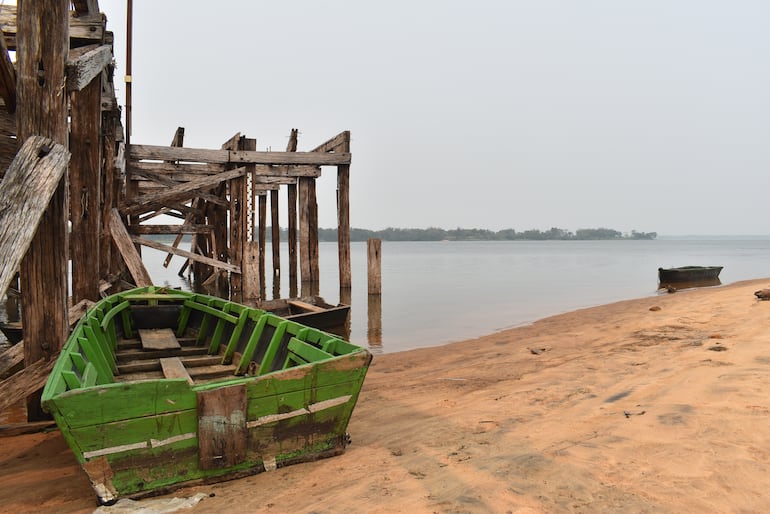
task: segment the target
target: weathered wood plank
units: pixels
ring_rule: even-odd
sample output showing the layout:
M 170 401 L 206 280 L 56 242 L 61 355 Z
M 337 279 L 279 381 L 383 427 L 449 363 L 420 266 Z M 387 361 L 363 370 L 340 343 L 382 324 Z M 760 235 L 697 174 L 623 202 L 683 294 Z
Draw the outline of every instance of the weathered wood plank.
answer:
M 66 67 L 67 85 L 67 91 L 80 91 L 93 81 L 93 79 L 100 76 L 104 68 L 112 62 L 113 57 L 111 48 L 107 45 L 102 45 L 95 48 L 88 49 L 84 52 L 79 49 L 71 49 Z
M 338 263 L 340 288 L 344 289 L 352 287 L 352 281 L 350 247 L 350 210 L 349 206 L 350 186 L 349 177 L 350 169 L 350 165 L 341 165 L 337 167 L 337 202 L 338 224 Z M 344 152 L 350 152 L 350 132 L 346 131 L 342 133 L 343 137 L 338 149 Z
M 188 224 L 184 224 L 180 225 L 142 225 L 130 227 L 130 234 L 186 234 L 209 233 L 212 231 L 213 227 L 210 225 Z M 176 247 L 178 243 L 172 246 Z
M 210 258 L 197 254 L 152 241 L 152 240 L 134 236 L 130 239 L 136 243 L 153 248 L 157 249 L 164 252 L 173 253 L 177 255 L 183 256 L 193 261 L 199 262 L 235 273 L 240 273 L 240 268 L 225 262 Z
M 342 153 L 296 152 L 274 152 L 218 150 L 187 148 L 182 148 L 148 145 L 129 145 L 129 157 L 133 160 L 167 160 L 191 162 L 281 165 L 299 165 L 332 166 L 350 163 L 350 154 Z
M 199 420 L 198 426 L 199 462 L 201 469 L 214 469 L 233 466 L 245 461 L 246 455 L 248 432 L 246 425 L 247 406 L 245 385 L 220 388 L 208 391 L 199 391 L 197 395 L 198 412 Z
M 24 357 L 23 341 L 12 346 L 0 354 L 0 377 L 4 377 L 7 375 L 12 373 L 14 369 L 23 363 Z
M 23 141 L 34 135 L 46 137 L 66 147 L 68 143 L 68 98 L 62 88 L 65 84 L 65 66 L 69 48 L 69 2 L 62 0 L 37 0 L 33 2 L 21 2 L 18 9 L 17 62 L 17 132 L 19 140 Z M 65 180 L 61 180 L 50 199 L 20 267 L 20 283 L 24 296 L 22 307 L 25 336 L 25 363 L 33 363 L 42 358 L 51 359 L 64 344 L 69 333 L 66 318 L 68 302 L 67 266 L 68 262 L 68 194 Z M 45 415 L 41 408 L 39 393 L 27 398 L 28 421 L 42 420 Z
M 97 13 L 99 12 L 98 1 L 96 0 L 71 0 L 76 13 L 79 16 Z
M 70 153 L 62 146 L 44 137 L 34 136 L 26 140 L 17 154 L 0 185 L 0 295 L 4 294 L 30 245 L 42 216 L 67 169 Z
M 1 412 L 37 391 L 43 388 L 50 372 L 55 363 L 55 359 L 47 360 L 41 359 L 19 372 L 13 375 L 0 383 L 0 412 Z
M 246 168 L 240 167 L 214 175 L 202 177 L 180 185 L 176 186 L 172 189 L 155 193 L 145 194 L 136 199 L 136 205 L 132 205 L 123 209 L 122 212 L 129 215 L 144 212 L 147 204 L 182 200 L 193 195 L 195 190 L 215 186 L 226 180 L 241 176 L 244 172 Z
M 142 287 L 152 285 L 152 280 L 148 272 L 142 262 L 141 257 L 135 248 L 117 209 L 113 208 L 111 212 L 110 223 L 110 231 L 114 241 L 126 264 L 137 286 Z
M 190 385 L 194 385 L 194 382 L 181 360 L 177 357 L 172 357 L 170 358 L 161 358 L 160 361 L 161 367 L 165 378 L 171 379 L 178 378 L 185 378 Z
M 56 428 L 56 423 L 53 421 L 39 421 L 37 422 L 15 423 L 4 425 L 0 425 L 0 437 L 14 437 L 16 436 L 41 432 Z
M 101 122 L 102 118 L 100 105 L 101 89 L 101 72 L 96 77 L 82 89 L 71 94 L 71 103 L 70 143 L 72 155 L 70 165 L 70 210 L 71 232 L 70 241 L 72 268 L 72 297 L 75 303 L 85 298 L 99 300 L 100 256 L 100 245 L 102 180 L 101 167 Z
M 311 152 L 318 152 L 323 153 L 341 151 L 345 153 L 350 151 L 344 147 L 349 144 L 350 138 L 350 131 L 344 131 L 313 149 Z
M 7 112 L 13 114 L 16 108 L 16 73 L 15 68 L 10 58 L 5 40 L 0 33 L 0 96 L 3 98 Z
M 167 327 L 162 329 L 139 329 L 138 332 L 142 347 L 145 350 L 157 350 L 180 349 L 181 347 L 173 331 Z

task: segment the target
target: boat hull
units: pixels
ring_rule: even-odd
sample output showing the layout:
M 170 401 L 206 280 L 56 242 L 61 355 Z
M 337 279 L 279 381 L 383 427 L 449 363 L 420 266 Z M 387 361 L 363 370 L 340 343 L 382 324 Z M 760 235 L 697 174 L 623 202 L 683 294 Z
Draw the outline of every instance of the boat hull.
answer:
M 664 283 L 694 282 L 705 281 L 712 281 L 718 278 L 723 266 L 687 266 L 686 267 L 670 268 L 658 268 L 659 282 Z
M 206 300 L 208 309 L 186 311 L 188 300 L 168 301 L 153 299 L 131 311 L 131 294 L 124 294 L 115 301 L 98 303 L 94 314 L 83 319 L 65 347 L 43 394 L 43 406 L 51 413 L 88 476 L 101 503 L 109 503 L 121 497 L 135 497 L 159 493 L 185 485 L 229 479 L 342 453 L 347 442 L 347 426 L 372 356 L 367 351 L 326 334 L 271 315 L 217 299 Z M 171 319 L 176 323 L 186 316 L 191 343 L 176 350 L 122 349 L 140 327 L 151 331 L 164 330 Z M 164 365 L 179 359 L 188 375 L 172 379 L 157 375 L 155 356 Z M 88 362 L 102 376 L 92 385 L 82 386 L 89 379 Z M 196 361 L 214 358 L 223 363 L 196 370 Z M 143 289 L 132 296 L 161 296 Z M 126 361 L 122 356 L 140 354 L 141 359 Z M 208 351 L 204 356 L 194 355 L 202 346 Z M 115 308 L 128 302 L 129 306 L 114 314 Z M 266 362 L 271 359 L 284 362 L 279 366 Z M 106 343 L 100 346 L 89 343 L 91 339 Z M 153 315 L 153 301 L 160 309 Z M 267 342 L 260 350 L 260 339 Z M 186 296 L 174 291 L 174 297 Z

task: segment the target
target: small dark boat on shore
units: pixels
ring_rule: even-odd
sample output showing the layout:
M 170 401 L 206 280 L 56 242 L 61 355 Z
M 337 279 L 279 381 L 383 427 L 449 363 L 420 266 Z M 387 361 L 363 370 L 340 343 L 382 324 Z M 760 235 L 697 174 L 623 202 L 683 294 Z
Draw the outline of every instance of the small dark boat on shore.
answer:
M 718 278 L 723 266 L 685 266 L 684 267 L 668 268 L 658 268 L 659 282 L 666 284 L 688 282 L 713 281 Z
M 339 334 L 343 331 L 348 321 L 350 306 L 343 304 L 333 305 L 328 303 L 320 296 L 307 297 L 286 299 L 278 299 L 262 302 L 259 307 L 278 316 L 300 323 L 307 326 Z
M 9 343 L 14 344 L 20 342 L 23 338 L 22 327 L 21 322 L 0 322 L 0 330 L 3 334 Z

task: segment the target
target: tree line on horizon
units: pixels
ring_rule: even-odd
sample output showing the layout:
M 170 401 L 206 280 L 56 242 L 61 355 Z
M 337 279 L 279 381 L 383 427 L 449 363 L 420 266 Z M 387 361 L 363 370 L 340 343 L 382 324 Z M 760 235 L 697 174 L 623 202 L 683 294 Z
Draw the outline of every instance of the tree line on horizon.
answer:
M 554 227 L 546 231 L 534 229 L 518 232 L 512 228 L 496 231 L 475 228 L 471 229 L 458 228 L 447 230 L 440 228 L 432 227 L 427 229 L 411 228 L 388 228 L 381 230 L 373 230 L 357 228 L 351 228 L 350 239 L 356 242 L 377 238 L 386 241 L 500 241 L 523 240 L 619 240 L 623 239 L 650 240 L 657 238 L 657 232 L 638 232 L 633 229 L 630 233 L 624 234 L 614 229 L 604 228 L 579 229 L 574 232 Z M 327 229 L 319 228 L 319 241 L 337 241 L 337 228 Z
M 350 238 L 352 242 L 364 242 L 375 237 L 384 241 L 502 241 L 523 240 L 651 240 L 657 237 L 657 232 L 639 232 L 635 230 L 625 234 L 613 229 L 604 228 L 579 229 L 574 232 L 554 227 L 546 231 L 534 229 L 518 232 L 512 228 L 496 231 L 475 228 L 471 229 L 458 228 L 449 230 L 433 227 L 424 229 L 416 228 L 388 228 L 381 230 L 374 230 L 358 228 L 351 228 Z M 319 228 L 318 239 L 322 242 L 337 242 L 337 228 Z M 288 229 L 280 228 L 280 241 L 288 241 Z M 160 240 L 173 239 L 174 236 L 165 235 L 151 237 Z M 272 227 L 267 227 L 266 231 L 269 240 Z M 189 236 L 185 236 L 185 240 L 189 240 Z

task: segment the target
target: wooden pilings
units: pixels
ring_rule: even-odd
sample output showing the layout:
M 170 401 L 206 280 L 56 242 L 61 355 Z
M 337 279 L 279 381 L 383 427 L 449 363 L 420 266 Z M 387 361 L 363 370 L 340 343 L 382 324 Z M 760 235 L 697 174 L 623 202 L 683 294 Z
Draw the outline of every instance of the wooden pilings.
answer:
M 368 281 L 368 295 L 378 295 L 382 293 L 381 282 L 381 239 L 369 239 L 367 243 Z
M 61 0 L 22 1 L 18 6 L 17 29 L 17 137 L 21 142 L 34 135 L 46 137 L 68 148 L 68 114 L 67 95 L 63 90 L 69 46 L 69 1 Z M 23 294 L 22 315 L 25 337 L 25 364 L 29 366 L 41 359 L 51 359 L 63 345 L 68 335 L 67 311 L 68 299 L 67 267 L 68 263 L 68 213 L 67 178 L 60 181 L 20 267 Z M 39 394 L 33 394 L 27 401 L 28 421 L 44 420 L 45 415 L 40 406 Z

